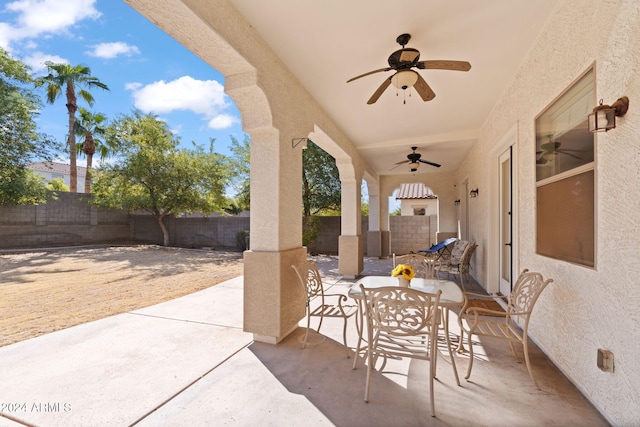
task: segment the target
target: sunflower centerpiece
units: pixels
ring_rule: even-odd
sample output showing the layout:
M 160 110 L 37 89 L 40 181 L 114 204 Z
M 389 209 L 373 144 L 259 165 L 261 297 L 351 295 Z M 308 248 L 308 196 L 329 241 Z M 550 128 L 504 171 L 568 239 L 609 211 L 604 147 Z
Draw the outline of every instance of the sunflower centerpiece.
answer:
M 409 287 L 411 279 L 415 278 L 415 273 L 413 269 L 410 265 L 404 264 L 398 264 L 392 271 L 391 275 L 394 277 L 398 277 L 399 281 L 399 285 L 405 287 Z

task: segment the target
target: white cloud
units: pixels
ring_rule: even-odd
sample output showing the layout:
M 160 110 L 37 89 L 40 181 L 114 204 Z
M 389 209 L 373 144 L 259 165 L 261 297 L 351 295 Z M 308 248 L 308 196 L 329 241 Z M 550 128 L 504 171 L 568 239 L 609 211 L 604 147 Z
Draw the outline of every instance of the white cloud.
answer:
M 128 90 L 135 91 L 144 85 L 141 84 L 143 83 L 135 82 L 125 83 L 125 89 Z
M 78 22 L 85 19 L 97 19 L 102 15 L 94 7 L 96 0 L 16 0 L 6 4 L 4 10 L 18 14 L 12 24 L 3 24 L 0 28 L 0 44 L 8 48 L 11 42 L 40 37 L 45 35 L 63 33 Z
M 238 118 L 227 114 L 219 114 L 209 121 L 208 126 L 210 128 L 217 130 L 225 129 L 229 128 L 235 124 L 239 122 Z
M 149 112 L 161 114 L 179 110 L 191 111 L 196 114 L 211 118 L 216 116 L 218 112 L 228 107 L 222 86 L 219 82 L 212 80 L 197 80 L 189 76 L 184 76 L 175 80 L 167 82 L 163 80 L 133 89 L 134 106 L 144 112 Z
M 135 46 L 127 44 L 123 42 L 113 42 L 109 43 L 102 43 L 95 45 L 91 46 L 93 50 L 85 52 L 90 56 L 109 59 L 115 58 L 119 55 L 124 55 L 129 56 L 136 55 L 140 53 L 139 49 Z
M 10 45 L 11 35 L 11 31 L 12 27 L 5 23 L 0 22 L 0 47 L 1 47 L 9 52 L 11 52 Z
M 28 56 L 23 59 L 23 62 L 31 67 L 33 72 L 36 74 L 46 70 L 46 66 L 44 64 L 47 60 L 57 64 L 62 63 L 68 64 L 70 62 L 68 60 L 59 56 L 55 55 L 51 55 L 45 54 L 41 52 L 36 52 Z

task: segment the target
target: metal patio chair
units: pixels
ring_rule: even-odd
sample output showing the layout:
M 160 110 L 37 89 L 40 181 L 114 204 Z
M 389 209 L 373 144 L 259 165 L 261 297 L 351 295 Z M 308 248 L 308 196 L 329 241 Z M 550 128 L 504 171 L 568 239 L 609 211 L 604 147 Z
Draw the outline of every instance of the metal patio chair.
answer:
M 507 312 L 477 307 L 464 308 L 459 317 L 459 322 L 462 333 L 467 333 L 470 358 L 466 379 L 470 377 L 474 359 L 472 341 L 472 336 L 494 338 L 508 341 L 515 357 L 516 355 L 514 344 L 519 344 L 523 346 L 525 362 L 530 376 L 536 388 L 540 389 L 532 373 L 528 350 L 528 329 L 531 316 L 534 306 L 540 295 L 547 285 L 553 281 L 552 279 L 544 280 L 541 274 L 524 269 L 518 278 L 510 295 L 506 298 Z M 496 299 L 494 296 L 466 293 L 467 297 Z M 522 322 L 522 329 L 517 325 L 516 321 Z
M 310 327 L 311 317 L 319 317 L 319 322 L 317 332 L 319 333 L 324 318 L 342 318 L 344 323 L 343 326 L 343 339 L 347 354 L 347 358 L 351 357 L 347 343 L 347 323 L 348 319 L 356 314 L 357 310 L 357 305 L 353 304 L 352 305 L 346 304 L 348 297 L 343 294 L 325 294 L 321 276 L 314 261 L 308 260 L 304 262 L 304 267 L 301 271 L 294 265 L 291 266 L 294 270 L 300 282 L 304 289 L 306 297 L 306 309 L 307 325 L 303 343 L 301 347 L 303 350 L 306 345 Z M 320 305 L 315 304 L 315 299 L 319 299 Z

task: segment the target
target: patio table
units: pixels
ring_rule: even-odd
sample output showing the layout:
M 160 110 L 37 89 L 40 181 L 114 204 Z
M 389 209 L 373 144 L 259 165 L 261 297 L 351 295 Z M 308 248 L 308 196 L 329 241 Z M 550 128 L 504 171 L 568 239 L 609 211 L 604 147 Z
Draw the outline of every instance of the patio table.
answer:
M 413 278 L 410 283 L 411 290 L 412 289 L 427 293 L 435 293 L 440 290 L 442 292 L 439 304 L 444 310 L 444 330 L 446 343 L 457 384 L 460 385 L 455 360 L 455 353 L 451 348 L 451 343 L 449 335 L 449 312 L 450 308 L 463 305 L 464 301 L 464 295 L 462 291 L 455 282 L 447 280 L 433 279 Z M 363 326 L 364 312 L 362 291 L 360 287 L 361 283 L 365 288 L 375 288 L 391 286 L 398 286 L 398 278 L 390 276 L 364 276 L 352 285 L 348 292 L 348 296 L 354 299 L 358 304 L 358 313 L 356 317 L 356 324 L 358 335 L 358 343 L 356 347 L 356 356 L 354 359 L 353 369 L 356 369 L 357 355 L 367 347 L 360 348 L 363 340 Z

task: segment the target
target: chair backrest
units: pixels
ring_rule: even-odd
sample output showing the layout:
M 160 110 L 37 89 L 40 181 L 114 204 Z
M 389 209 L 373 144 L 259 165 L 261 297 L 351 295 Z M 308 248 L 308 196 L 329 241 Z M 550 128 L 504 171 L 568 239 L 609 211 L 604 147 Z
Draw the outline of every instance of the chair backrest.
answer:
M 460 260 L 459 267 L 459 273 L 469 273 L 470 267 L 470 260 L 478 245 L 474 242 L 470 242 L 466 247 Z
M 449 264 L 452 265 L 457 265 L 461 263 L 461 260 L 465 250 L 469 243 L 468 241 L 462 240 L 456 240 L 451 251 L 450 261 Z
M 406 337 L 411 337 L 426 333 L 431 334 L 434 339 L 437 335 L 437 331 L 440 318 L 438 308 L 441 291 L 434 294 L 422 292 L 414 289 L 393 286 L 389 287 L 369 288 L 360 285 L 364 299 L 369 327 L 369 331 L 379 335 Z M 406 355 L 407 348 L 403 350 L 402 345 L 397 348 L 391 348 L 394 343 L 385 341 L 385 352 L 401 355 Z
M 302 272 L 294 265 L 291 266 L 294 270 L 305 292 L 308 301 L 318 295 L 324 296 L 324 291 L 321 276 L 314 261 L 308 260 L 303 264 Z
M 433 270 L 429 264 L 429 259 L 425 255 L 413 253 L 405 255 L 397 256 L 393 255 L 393 264 L 394 268 L 399 264 L 405 264 L 410 265 L 413 269 L 415 273 L 415 277 L 426 278 L 424 279 L 433 278 Z
M 508 298 L 507 305 L 507 321 L 514 316 L 525 318 L 525 326 L 527 325 L 534 306 L 540 295 L 547 285 L 553 281 L 553 279 L 544 280 L 542 274 L 535 272 L 529 272 L 528 269 L 524 269 L 518 278 L 511 293 Z

